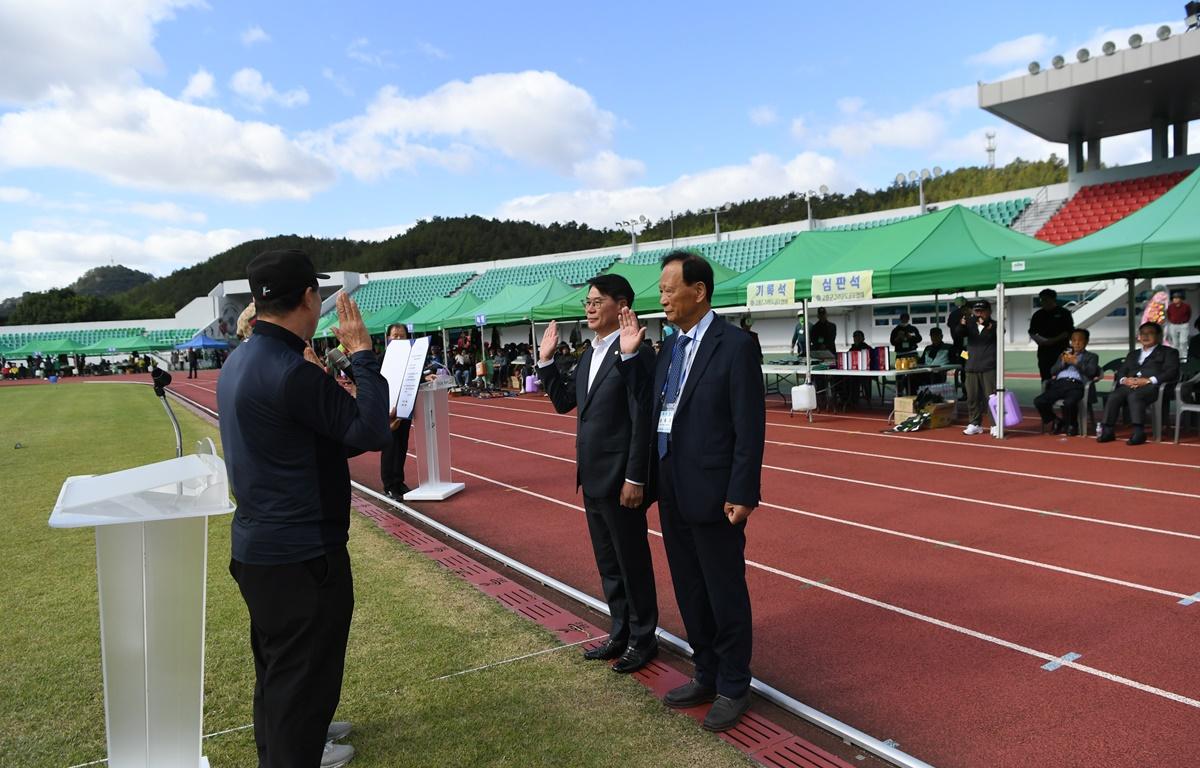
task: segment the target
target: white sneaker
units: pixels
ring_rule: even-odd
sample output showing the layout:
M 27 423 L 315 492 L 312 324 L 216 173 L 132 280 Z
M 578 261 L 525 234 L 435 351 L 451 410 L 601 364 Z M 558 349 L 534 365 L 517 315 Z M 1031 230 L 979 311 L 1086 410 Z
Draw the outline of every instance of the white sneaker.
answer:
M 992 426 L 990 429 L 990 433 L 992 437 L 999 438 L 999 428 L 996 426 Z
M 963 434 L 968 435 L 977 435 L 983 433 L 983 429 L 980 425 L 972 424 L 968 424 L 968 426 L 963 430 Z
M 349 736 L 352 730 L 352 723 L 344 721 L 332 721 L 328 727 L 326 741 L 329 742 L 335 742 L 342 741 Z
M 320 764 L 320 768 L 340 768 L 350 762 L 356 753 L 352 746 L 343 744 L 336 744 L 332 743 L 326 743 Z

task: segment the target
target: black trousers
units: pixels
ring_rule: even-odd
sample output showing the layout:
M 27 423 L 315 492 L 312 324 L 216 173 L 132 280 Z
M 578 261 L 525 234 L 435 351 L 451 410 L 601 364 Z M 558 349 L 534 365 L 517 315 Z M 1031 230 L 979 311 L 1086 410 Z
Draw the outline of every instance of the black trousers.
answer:
M 398 494 L 405 483 L 405 466 L 412 423 L 410 419 L 403 419 L 400 426 L 392 432 L 391 439 L 381 452 L 380 471 L 381 479 L 385 492 L 391 491 Z
M 1106 403 L 1103 423 L 1110 428 L 1114 427 L 1120 414 L 1122 407 L 1127 405 L 1131 423 L 1136 426 L 1141 427 L 1145 422 L 1146 409 L 1154 405 L 1158 395 L 1160 385 L 1155 384 L 1135 389 L 1124 386 L 1117 386 L 1109 396 Z
M 641 649 L 653 644 L 658 621 L 657 594 L 647 532 L 646 512 L 621 506 L 618 498 L 583 496 L 589 532 L 603 591 L 611 616 L 610 638 L 615 642 Z
M 751 604 L 745 577 L 745 522 L 735 526 L 725 520 L 704 524 L 690 523 L 681 516 L 675 497 L 672 458 L 669 453 L 660 464 L 659 506 L 661 527 L 675 594 L 693 654 L 696 681 L 730 698 L 739 698 L 748 692 L 751 678 L 752 632 Z
M 340 698 L 347 641 L 354 601 L 350 560 L 344 545 L 308 561 L 280 565 L 260 566 L 231 561 L 229 570 L 238 585 L 251 617 L 250 633 L 256 676 L 253 704 L 255 737 L 260 768 L 318 768 L 323 751 L 326 734 Z
M 1070 423 L 1075 422 L 1078 405 L 1084 394 L 1085 388 L 1082 382 L 1068 378 L 1052 379 L 1044 391 L 1034 399 L 1034 404 L 1045 424 L 1054 420 L 1053 405 L 1059 399 L 1063 400 L 1063 420 Z

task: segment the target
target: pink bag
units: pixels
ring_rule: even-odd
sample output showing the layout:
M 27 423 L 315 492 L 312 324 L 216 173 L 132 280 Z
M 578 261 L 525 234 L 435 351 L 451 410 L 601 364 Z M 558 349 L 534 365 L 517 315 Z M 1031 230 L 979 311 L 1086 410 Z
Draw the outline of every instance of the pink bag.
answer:
M 1004 403 L 1005 413 L 1004 423 L 1005 427 L 1013 427 L 1017 425 L 1022 421 L 1022 417 L 1018 400 L 1014 392 L 1010 390 L 1006 390 Z M 989 396 L 988 402 L 993 422 L 999 424 L 998 413 L 998 398 L 996 393 L 994 393 Z

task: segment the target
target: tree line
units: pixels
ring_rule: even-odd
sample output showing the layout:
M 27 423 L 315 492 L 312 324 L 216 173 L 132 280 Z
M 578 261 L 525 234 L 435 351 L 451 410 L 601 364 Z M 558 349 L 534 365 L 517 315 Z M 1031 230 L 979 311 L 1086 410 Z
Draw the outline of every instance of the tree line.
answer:
M 157 279 L 122 267 L 97 267 L 68 288 L 28 293 L 0 304 L 0 317 L 8 325 L 143 319 L 169 317 L 194 298 L 208 293 L 219 281 L 243 278 L 249 260 L 266 249 L 299 248 L 309 253 L 321 271 L 352 271 L 365 273 L 498 260 L 627 244 L 630 235 L 620 229 L 597 229 L 574 221 L 549 225 L 466 216 L 424 219 L 402 234 L 380 242 L 284 235 L 242 243 L 205 261 Z M 926 203 L 1039 187 L 1067 180 L 1064 161 L 1053 155 L 1046 161 L 1015 160 L 1002 168 L 969 167 L 957 169 L 925 183 Z M 895 184 L 873 192 L 859 189 L 849 194 L 835 193 L 811 199 L 813 218 L 824 219 L 918 205 L 918 191 L 916 183 Z M 724 232 L 805 220 L 808 214 L 803 192 L 732 203 L 720 220 Z M 688 211 L 650 224 L 639 236 L 642 241 L 670 239 L 673 227 L 675 237 L 710 234 L 713 230 L 712 214 Z

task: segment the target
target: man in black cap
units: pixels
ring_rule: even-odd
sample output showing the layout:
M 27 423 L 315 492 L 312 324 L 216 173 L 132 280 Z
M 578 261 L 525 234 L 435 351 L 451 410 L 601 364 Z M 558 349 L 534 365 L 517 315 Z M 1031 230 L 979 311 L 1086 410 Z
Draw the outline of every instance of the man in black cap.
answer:
M 960 320 L 968 356 L 965 368 L 969 422 L 963 434 L 976 435 L 984 432 L 982 425 L 984 414 L 988 408 L 988 397 L 996 391 L 996 359 L 997 327 L 991 316 L 991 306 L 987 300 L 979 299 L 972 305 L 973 317 L 969 319 L 964 314 Z
M 1043 383 L 1051 381 L 1052 375 L 1051 370 L 1063 352 L 1067 350 L 1074 325 L 1070 311 L 1058 303 L 1056 290 L 1045 288 L 1039 294 L 1040 308 L 1032 315 L 1028 333 L 1037 346 L 1037 358 L 1040 376 Z
M 350 498 L 348 456 L 381 449 L 389 442 L 387 387 L 357 305 L 343 293 L 337 299 L 338 326 L 333 329 L 350 360 L 357 384 L 355 399 L 325 374 L 309 343 L 322 311 L 317 274 L 308 256 L 297 249 L 260 253 L 247 267 L 258 318 L 254 334 L 231 354 L 219 377 L 217 393 L 225 461 L 238 507 L 233 517 L 231 572 L 246 603 L 251 621 L 251 644 L 255 661 L 254 726 L 260 768 L 327 768 L 343 765 L 353 757 L 353 747 L 332 742 L 349 734 L 349 723 L 330 723 L 339 700 L 353 601 L 351 569 L 347 549 Z

